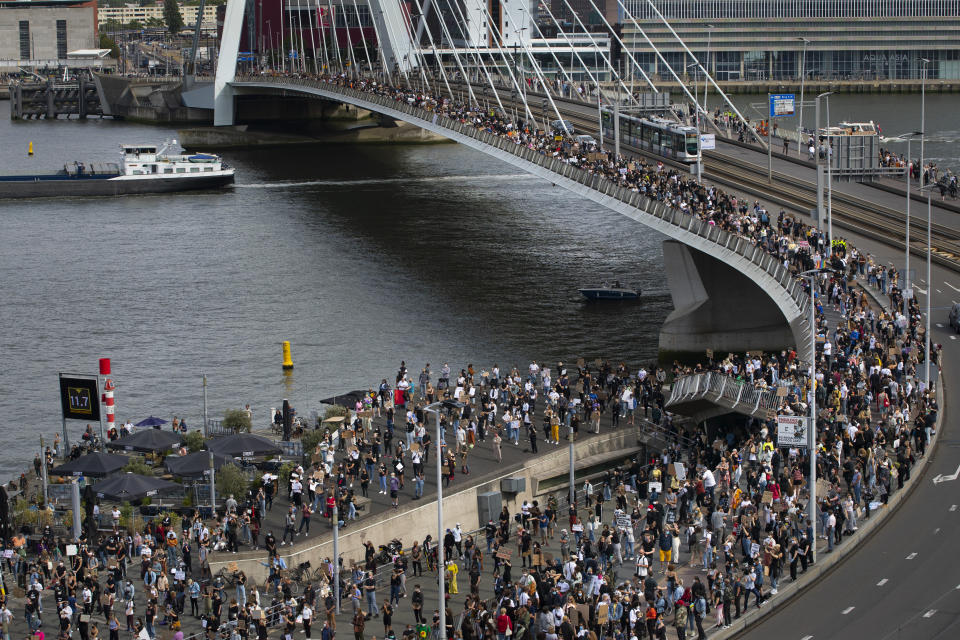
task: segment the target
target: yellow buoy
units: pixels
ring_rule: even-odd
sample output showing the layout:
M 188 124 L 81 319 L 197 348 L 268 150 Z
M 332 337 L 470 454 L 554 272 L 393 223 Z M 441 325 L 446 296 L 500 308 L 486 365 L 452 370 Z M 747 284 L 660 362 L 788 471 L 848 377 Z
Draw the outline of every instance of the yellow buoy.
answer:
M 29 143 L 28 141 L 28 155 L 31 155 L 31 157 L 34 153 L 33 144 L 31 140 Z
M 293 369 L 293 364 L 291 354 L 290 341 L 283 341 L 282 344 L 283 362 L 282 367 L 284 370 L 288 370 Z

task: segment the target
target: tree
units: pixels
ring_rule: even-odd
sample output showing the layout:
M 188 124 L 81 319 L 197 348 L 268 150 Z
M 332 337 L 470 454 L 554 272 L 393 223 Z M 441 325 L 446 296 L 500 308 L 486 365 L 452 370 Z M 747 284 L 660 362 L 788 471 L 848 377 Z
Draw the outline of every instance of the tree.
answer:
M 127 465 L 123 469 L 124 472 L 150 476 L 153 472 L 152 468 L 148 465 L 146 463 L 142 457 L 131 457 Z
M 99 38 L 99 48 L 104 49 L 109 49 L 111 58 L 118 59 L 120 56 L 120 51 L 118 46 L 114 40 L 105 34 L 101 34 Z
M 202 450 L 204 445 L 204 441 L 202 433 L 198 430 L 189 433 L 183 438 L 183 442 L 190 452 L 193 453 Z
M 248 485 L 247 477 L 239 467 L 231 463 L 223 466 L 216 472 L 216 483 L 217 491 L 221 499 L 225 499 L 231 495 L 236 498 L 245 496 Z
M 236 409 L 225 410 L 222 426 L 232 429 L 235 432 L 250 432 L 252 428 L 252 422 L 250 417 L 244 410 Z
M 128 29 L 136 31 L 140 31 L 143 29 L 143 25 L 139 20 L 134 20 L 129 22 L 127 26 Z
M 176 35 L 184 26 L 183 18 L 176 0 L 164 0 L 164 19 L 167 29 L 171 35 Z

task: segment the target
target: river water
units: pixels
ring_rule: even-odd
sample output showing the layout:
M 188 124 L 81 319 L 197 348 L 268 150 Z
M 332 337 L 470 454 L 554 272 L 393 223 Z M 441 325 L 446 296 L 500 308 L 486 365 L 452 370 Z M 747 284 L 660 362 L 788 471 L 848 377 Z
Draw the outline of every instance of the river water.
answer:
M 0 223 L 0 411 L 4 453 L 0 458 L 0 479 L 19 472 L 36 451 L 41 434 L 49 439 L 60 429 L 57 372 L 96 373 L 98 357 L 112 357 L 119 420 L 180 416 L 199 427 L 202 410 L 201 370 L 207 372 L 209 415 L 250 403 L 259 422 L 286 397 L 303 415 L 318 407 L 320 398 L 391 379 L 402 359 L 414 374 L 428 361 L 436 374 L 445 360 L 455 367 L 526 366 L 532 358 L 551 365 L 579 357 L 620 359 L 634 366 L 656 359 L 658 328 L 672 307 L 662 269 L 661 236 L 594 204 L 459 145 L 399 146 L 319 146 L 225 152 L 238 171 L 237 186 L 224 192 L 131 197 L 43 199 L 2 203 Z M 113 161 L 121 143 L 154 143 L 176 136 L 173 130 L 106 120 L 14 122 L 0 118 L 0 174 L 53 171 L 69 160 Z M 832 118 L 875 119 L 892 135 L 913 128 L 904 114 L 916 112 L 911 96 L 869 97 L 878 115 L 857 112 L 852 97 L 834 97 Z M 929 156 L 956 167 L 955 96 L 928 96 Z M 586 304 L 576 291 L 579 286 L 615 278 L 643 289 L 643 301 L 631 304 Z M 282 375 L 280 342 L 291 340 L 295 367 L 291 376 Z M 67 426 L 75 439 L 85 425 L 71 421 Z M 28 141 L 34 142 L 35 156 L 26 156 Z

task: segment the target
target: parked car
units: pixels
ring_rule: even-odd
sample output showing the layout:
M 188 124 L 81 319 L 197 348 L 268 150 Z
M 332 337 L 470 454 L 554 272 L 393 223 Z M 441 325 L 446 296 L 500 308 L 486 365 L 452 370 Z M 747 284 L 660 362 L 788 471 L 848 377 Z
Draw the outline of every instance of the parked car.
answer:
M 951 308 L 949 315 L 949 325 L 955 332 L 960 333 L 960 303 L 954 303 Z

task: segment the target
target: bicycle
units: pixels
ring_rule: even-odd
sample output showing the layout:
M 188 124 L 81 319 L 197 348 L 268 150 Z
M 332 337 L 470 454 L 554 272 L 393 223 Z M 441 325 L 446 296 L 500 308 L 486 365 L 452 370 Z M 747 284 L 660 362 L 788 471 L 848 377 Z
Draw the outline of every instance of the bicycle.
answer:
M 236 585 L 237 579 L 237 573 L 225 568 L 221 568 L 217 573 L 212 576 L 214 584 L 220 582 L 224 586 L 232 587 Z

